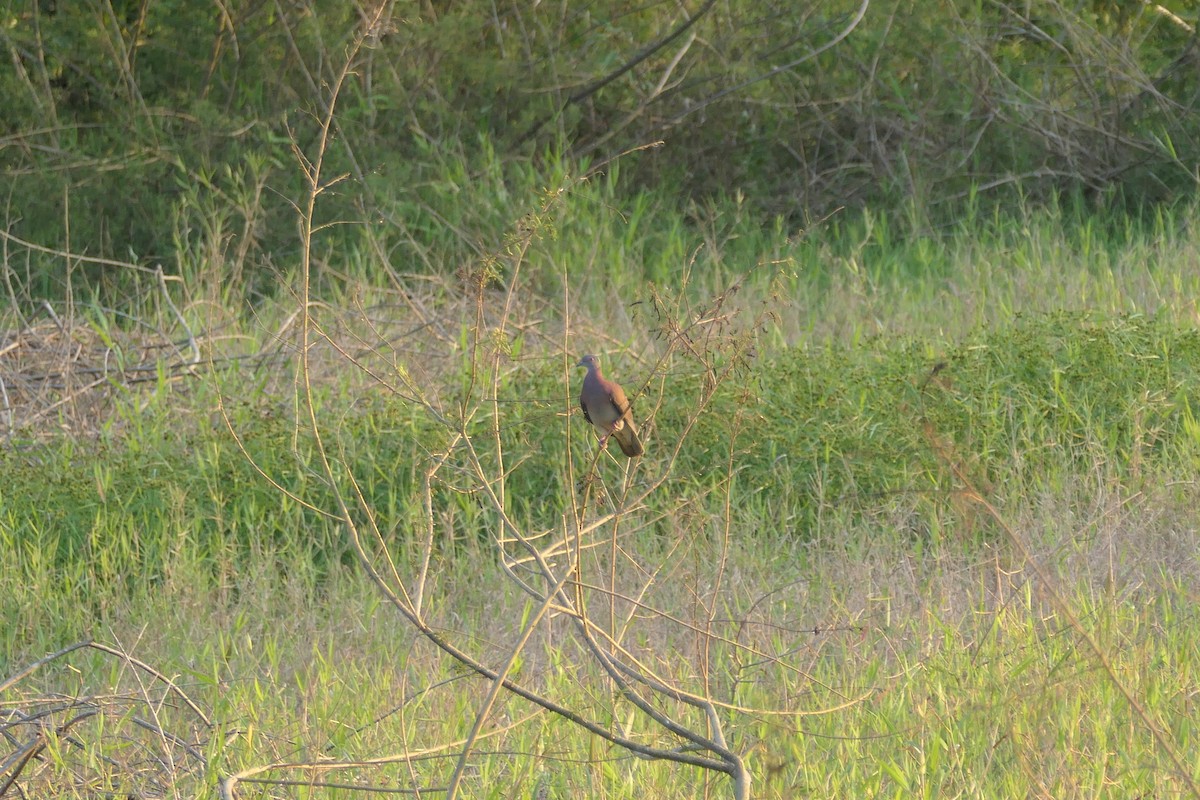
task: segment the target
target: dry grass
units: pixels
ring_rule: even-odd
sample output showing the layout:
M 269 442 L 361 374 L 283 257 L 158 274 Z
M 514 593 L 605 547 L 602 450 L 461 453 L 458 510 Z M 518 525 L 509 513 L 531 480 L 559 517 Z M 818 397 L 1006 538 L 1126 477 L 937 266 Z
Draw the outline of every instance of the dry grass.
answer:
M 70 645 L 27 666 L 0 683 L 0 694 L 6 697 L 0 712 L 0 734 L 11 748 L 0 763 L 0 797 L 15 788 L 22 796 L 54 795 L 87 796 L 114 794 L 135 797 L 163 797 L 175 795 L 181 782 L 201 780 L 208 763 L 205 754 L 216 727 L 206 714 L 172 679 L 118 647 L 91 641 Z M 89 679 L 92 669 L 104 670 L 103 664 L 81 671 L 72 664 L 73 654 L 86 649 L 105 662 L 113 682 L 101 690 Z
M 201 361 L 198 343 L 193 337 L 177 342 L 165 330 L 140 330 L 131 332 L 117 328 L 105 330 L 83 316 L 62 317 L 47 303 L 42 305 L 46 318 L 0 332 L 0 399 L 3 403 L 2 418 L 7 437 L 38 438 L 60 435 L 95 436 L 114 415 L 114 403 L 139 391 L 143 385 L 153 387 L 194 374 Z

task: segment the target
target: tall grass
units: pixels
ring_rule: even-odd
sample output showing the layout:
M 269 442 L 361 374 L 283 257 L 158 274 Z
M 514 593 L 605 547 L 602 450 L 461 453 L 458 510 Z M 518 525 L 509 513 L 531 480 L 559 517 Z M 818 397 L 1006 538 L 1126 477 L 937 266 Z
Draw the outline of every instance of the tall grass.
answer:
M 633 587 L 655 574 L 654 607 L 672 614 L 642 625 L 626 645 L 671 681 L 728 701 L 720 719 L 762 796 L 875 791 L 1090 794 L 1110 780 L 1133 792 L 1186 793 L 1190 784 L 1121 698 L 1127 687 L 1179 753 L 1195 738 L 1187 711 L 1194 564 L 1196 428 L 1190 397 L 1200 363 L 1190 274 L 1177 269 L 1197 248 L 1182 209 L 1141 220 L 1027 209 L 938 231 L 886 215 L 844 214 L 804 232 L 756 225 L 735 198 L 702 208 L 647 194 L 623 208 L 603 175 L 512 195 L 517 229 L 424 282 L 398 270 L 371 238 L 314 271 L 308 375 L 332 466 L 324 476 L 295 398 L 298 353 L 297 274 L 238 309 L 215 264 L 196 256 L 181 281 L 150 281 L 118 309 L 101 301 L 48 310 L 32 301 L 10 321 L 9 423 L 0 514 L 3 597 L 5 698 L 28 716 L 6 720 L 13 737 L 58 736 L 41 757 L 7 773 L 28 791 L 204 791 L 234 772 L 289 793 L 291 783 L 442 786 L 489 689 L 422 645 L 363 580 L 336 519 L 334 487 L 351 474 L 380 535 L 375 553 L 408 570 L 427 564 L 438 629 L 496 660 L 538 610 L 505 582 L 495 517 L 468 479 L 471 462 L 429 409 L 460 420 L 469 435 L 502 442 L 508 516 L 524 530 L 540 530 L 585 486 L 563 471 L 589 444 L 568 416 L 575 378 L 562 370 L 564 351 L 600 350 L 636 399 L 651 445 L 640 476 L 665 468 L 670 448 L 683 441 L 669 482 L 638 505 L 638 532 L 614 536 L 621 558 L 584 563 L 589 575 Z M 463 792 L 702 796 L 728 787 L 687 768 L 631 759 L 515 699 L 498 701 L 458 774 Z M 606 706 L 603 674 L 587 661 L 562 619 L 549 616 L 510 667 L 523 684 L 604 719 L 618 735 L 655 742 L 655 726 Z M 1044 598 L 1025 560 L 962 485 L 969 478 L 1022 537 L 1122 683 L 1108 679 Z M 756 342 L 740 359 L 703 364 L 662 344 L 701 319 L 725 342 Z M 507 302 L 508 334 L 472 350 L 481 303 L 485 330 Z M 89 636 L 112 647 L 72 651 L 25 676 L 18 667 Z M 391 756 L 333 774 L 282 764 Z M 144 672 L 132 659 L 152 664 L 202 710 L 203 718 Z M 450 456 L 425 505 L 421 479 L 440 450 Z M 460 415 L 464 396 L 485 386 L 488 415 Z M 87 713 L 66 738 L 39 724 Z M 473 353 L 492 353 L 491 380 L 480 384 Z M 114 757 L 113 744 L 132 740 L 148 758 Z M 519 244 L 522 291 L 506 297 Z M 739 281 L 715 315 L 702 302 Z M 735 647 L 707 649 L 695 626 Z M 727 384 L 712 386 L 713 368 L 736 366 Z M 60 704 L 69 683 L 79 702 Z M 187 361 L 194 341 L 207 358 Z

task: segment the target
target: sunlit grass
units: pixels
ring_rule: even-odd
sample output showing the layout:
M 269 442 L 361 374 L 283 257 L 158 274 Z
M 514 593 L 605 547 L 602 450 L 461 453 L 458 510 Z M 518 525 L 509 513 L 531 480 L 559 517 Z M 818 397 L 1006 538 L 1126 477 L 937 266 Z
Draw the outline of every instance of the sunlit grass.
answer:
M 894 221 L 848 215 L 804 233 L 754 223 L 735 203 L 682 213 L 660 197 L 614 212 L 605 182 L 571 187 L 522 266 L 533 290 L 519 297 L 498 397 L 513 516 L 532 529 L 553 528 L 576 488 L 563 480 L 569 430 L 575 459 L 591 456 L 592 439 L 566 414 L 574 392 L 560 350 L 601 351 L 636 399 L 653 465 L 673 444 L 706 377 L 679 358 L 655 367 L 663 319 L 648 282 L 685 308 L 749 273 L 729 307 L 772 309 L 756 350 L 690 433 L 669 486 L 637 512 L 656 522 L 622 543 L 631 580 L 659 564 L 670 574 L 646 600 L 684 620 L 707 620 L 748 649 L 700 667 L 695 630 L 656 619 L 635 630 L 628 645 L 674 680 L 755 712 L 730 715 L 729 734 L 751 765 L 756 796 L 1179 796 L 1191 788 L 1120 691 L 1129 690 L 1179 754 L 1193 751 L 1197 589 L 1195 475 L 1200 437 L 1191 401 L 1200 368 L 1200 338 L 1194 330 L 1198 243 L 1175 211 L 1128 226 L 1063 210 L 964 222 L 961 230 L 922 231 Z M 1 678 L 66 645 L 92 637 L 155 667 L 199 706 L 207 725 L 156 681 L 110 652 L 79 650 L 28 675 L 0 695 L 6 707 L 31 712 L 67 696 L 96 711 L 19 774 L 26 790 L 80 797 L 136 789 L 182 797 L 211 792 L 220 776 L 276 762 L 370 759 L 448 745 L 463 738 L 488 687 L 421 642 L 364 579 L 337 523 L 294 397 L 294 299 L 284 290 L 245 311 L 176 297 L 181 317 L 208 342 L 212 361 L 136 384 L 46 389 L 55 413 L 26 429 L 14 423 L 0 461 Z M 420 561 L 421 470 L 447 434 L 398 392 L 402 369 L 452 419 L 465 386 L 474 307 L 456 264 L 398 294 L 364 244 L 314 313 L 328 336 L 312 353 L 320 417 L 340 473 L 354 473 L 400 571 Z M 558 719 L 508 697 L 494 714 L 464 776 L 470 796 L 704 797 L 726 792 L 722 779 L 612 750 Z M 452 477 L 464 462 L 452 456 L 434 499 L 434 619 L 473 651 L 498 657 L 529 608 L 495 563 L 495 520 Z M 244 796 L 338 796 L 327 784 L 442 787 L 458 753 L 449 746 L 424 760 L 330 771 L 278 767 L 257 777 L 299 785 L 240 784 Z M 518 665 L 520 679 L 598 714 L 613 701 L 562 620 L 537 635 Z M 1082 627 L 1061 618 L 1003 530 L 970 499 L 952 465 L 976 484 L 1045 566 Z M 75 350 L 121 350 L 136 365 L 121 318 L 99 304 L 83 309 Z M 154 286 L 124 310 L 170 340 L 181 324 Z M 701 603 L 725 556 L 719 614 Z M 610 725 L 649 738 L 633 714 Z M 462 422 L 472 435 L 487 433 L 486 419 Z M 1079 645 L 1084 633 L 1100 645 L 1100 659 Z M 585 568 L 610 569 L 600 553 Z

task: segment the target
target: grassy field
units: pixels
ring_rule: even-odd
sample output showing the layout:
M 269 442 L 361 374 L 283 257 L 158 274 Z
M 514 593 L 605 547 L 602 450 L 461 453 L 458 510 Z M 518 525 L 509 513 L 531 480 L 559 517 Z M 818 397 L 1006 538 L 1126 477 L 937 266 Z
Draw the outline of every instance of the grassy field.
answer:
M 536 195 L 529 176 L 526 206 L 511 200 L 502 225 L 441 213 L 451 231 L 492 229 L 494 238 L 402 253 L 379 253 L 365 229 L 359 249 L 324 251 L 316 239 L 311 276 L 285 271 L 273 289 L 224 281 L 201 247 L 180 250 L 180 280 L 144 279 L 119 308 L 102 299 L 45 307 L 17 291 L 4 329 L 7 442 L 0 454 L 0 639 L 0 792 L 64 796 L 367 797 L 384 791 L 486 797 L 733 797 L 735 782 L 704 739 L 744 763 L 749 797 L 1171 797 L 1196 795 L 1200 657 L 1196 391 L 1200 373 L 1200 241 L 1185 207 L 1138 220 L 1077 208 L 1022 210 L 1004 218 L 966 214 L 954 228 L 849 212 L 803 230 L 762 227 L 736 201 L 685 210 L 650 195 L 622 205 L 603 178 Z M 648 454 L 632 464 L 602 453 L 574 408 L 583 352 L 595 352 L 633 395 Z M 484 676 L 499 674 L 545 703 L 525 699 Z M 497 196 L 486 174 L 473 176 L 478 197 Z

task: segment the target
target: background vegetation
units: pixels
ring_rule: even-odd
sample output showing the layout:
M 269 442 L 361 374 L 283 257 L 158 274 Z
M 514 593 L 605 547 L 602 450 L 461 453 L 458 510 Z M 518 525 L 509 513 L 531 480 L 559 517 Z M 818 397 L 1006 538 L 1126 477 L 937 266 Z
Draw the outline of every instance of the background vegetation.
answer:
M 662 760 L 642 760 L 510 695 L 489 706 L 488 683 L 437 651 L 367 580 L 346 523 L 379 526 L 377 556 L 401 575 L 428 575 L 427 623 L 487 664 L 517 653 L 512 678 L 647 746 L 679 744 L 622 701 L 559 609 L 534 626 L 537 604 L 513 587 L 502 519 L 528 532 L 550 529 L 599 491 L 620 519 L 580 568 L 593 608 L 635 597 L 624 647 L 669 683 L 720 701 L 719 726 L 749 767 L 754 796 L 1194 796 L 1196 722 L 1197 507 L 1200 238 L 1193 225 L 1197 146 L 1197 12 L 1187 3 L 698 3 L 693 4 L 224 2 L 9 2 L 0 15 L 11 70 L 0 71 L 4 195 L 0 490 L 0 794 L 196 796 L 239 774 L 238 797 L 364 796 L 375 789 L 443 791 L 453 775 L 467 797 L 702 797 L 728 794 L 726 777 Z M 632 468 L 596 454 L 573 408 L 575 357 L 593 350 L 632 393 L 650 448 Z M 458 433 L 496 449 L 481 481 Z M 301 214 L 323 158 L 310 237 Z M 508 497 L 495 509 L 485 495 L 502 482 Z M 351 485 L 362 501 L 338 512 Z
M 767 225 L 776 214 L 794 231 L 843 207 L 900 211 L 893 223 L 907 226 L 952 220 L 978 203 L 1002 209 L 1025 197 L 1039 202 L 1079 193 L 1095 208 L 1178 201 L 1193 190 L 1198 152 L 1198 51 L 1191 3 L 1134 3 L 822 2 L 748 3 L 707 1 L 688 8 L 665 2 L 636 6 L 554 3 L 421 3 L 387 6 L 341 94 L 328 173 L 348 176 L 322 203 L 323 219 L 358 223 L 326 239 L 325 248 L 361 244 L 367 222 L 380 250 L 402 271 L 439 272 L 488 248 L 511 223 L 510 204 L 528 193 L 520 172 L 534 171 L 541 185 L 553 185 L 556 168 L 574 172 L 660 141 L 621 160 L 620 195 L 633 201 L 643 191 L 678 214 L 739 195 Z M 6 231 L 37 245 L 183 271 L 190 259 L 225 261 L 228 283 L 255 292 L 295 261 L 293 204 L 305 190 L 291 147 L 309 148 L 350 42 L 375 6 L 334 2 L 22 2 L 10 0 L 4 14 L 4 42 L 14 68 L 0 76 L 6 110 L 0 164 L 7 177 Z M 61 294 L 61 263 L 34 253 L 25 278 L 33 295 Z M 89 278 L 121 279 L 93 266 Z

